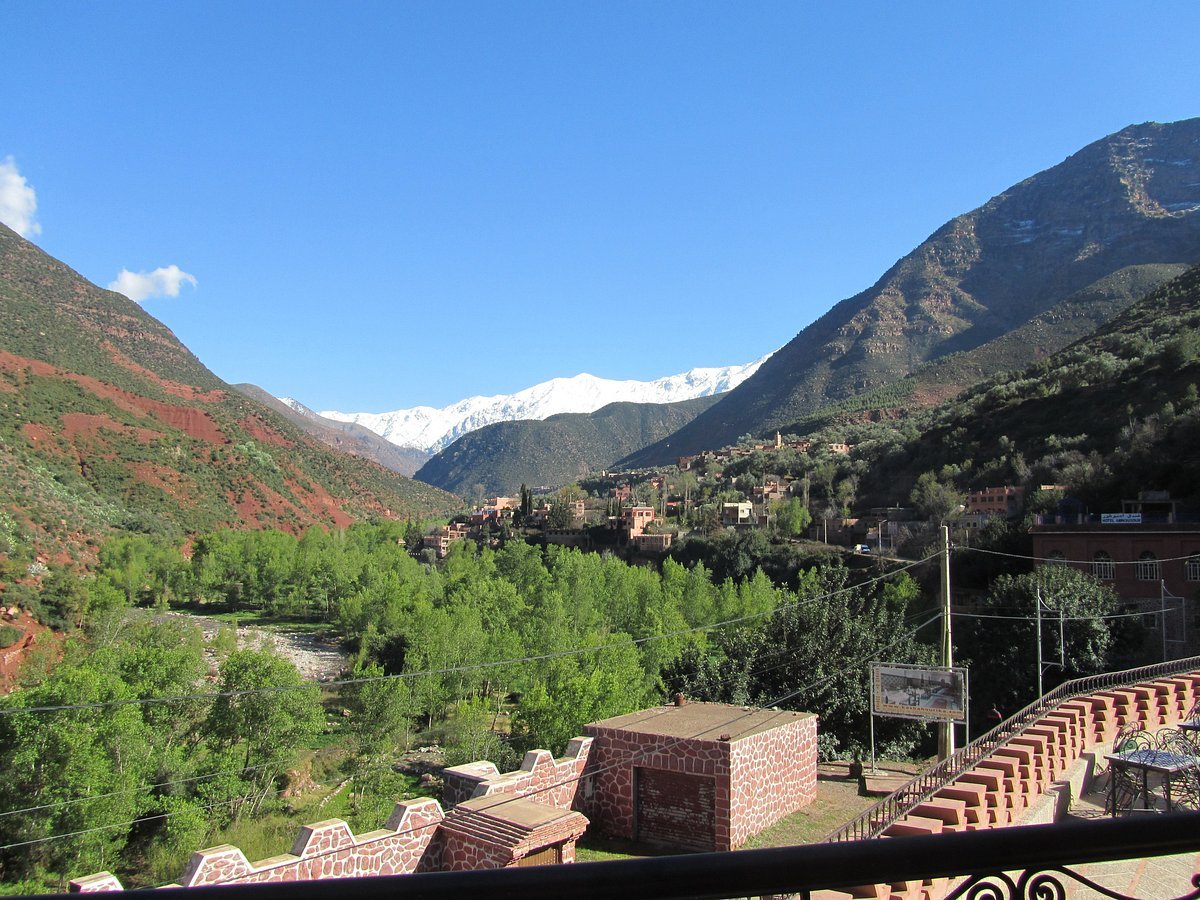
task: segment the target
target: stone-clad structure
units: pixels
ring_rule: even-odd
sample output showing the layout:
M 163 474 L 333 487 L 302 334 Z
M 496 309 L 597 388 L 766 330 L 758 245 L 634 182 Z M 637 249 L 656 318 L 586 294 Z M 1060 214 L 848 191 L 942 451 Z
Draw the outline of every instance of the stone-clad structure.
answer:
M 730 850 L 741 846 L 749 837 L 814 800 L 816 790 L 817 720 L 814 714 L 748 708 L 708 703 L 681 704 L 645 710 L 587 725 L 584 730 L 594 740 L 581 806 L 598 828 L 606 833 L 654 844 L 704 850 Z
M 442 871 L 574 862 L 575 843 L 588 827 L 588 820 L 580 813 L 567 809 L 560 809 L 506 794 L 495 794 L 466 801 L 452 808 L 446 815 L 442 828 Z
M 465 803 L 445 814 L 437 800 L 423 799 L 398 803 L 385 828 L 356 837 L 344 820 L 330 820 L 303 827 L 291 852 L 251 863 L 240 849 L 227 844 L 194 853 L 179 883 L 172 887 L 204 886 L 390 875 L 477 868 L 499 868 L 526 864 L 574 861 L 575 843 L 588 827 L 588 820 L 578 812 L 552 808 L 510 795 L 498 795 Z M 106 871 L 70 882 L 71 892 L 93 892 L 123 890 L 119 880 Z

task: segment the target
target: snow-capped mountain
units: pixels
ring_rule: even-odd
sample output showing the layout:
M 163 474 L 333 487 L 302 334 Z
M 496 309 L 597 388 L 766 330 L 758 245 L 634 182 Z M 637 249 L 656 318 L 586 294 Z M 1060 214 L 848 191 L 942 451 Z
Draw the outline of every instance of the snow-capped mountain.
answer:
M 588 413 L 614 402 L 666 403 L 706 396 L 731 390 L 755 373 L 769 355 L 748 364 L 713 368 L 695 368 L 686 372 L 650 381 L 604 379 L 584 373 L 570 378 L 556 378 L 513 394 L 468 398 L 441 409 L 424 406 L 381 413 L 347 413 L 323 410 L 320 415 L 329 419 L 360 424 L 397 445 L 436 453 L 462 435 L 492 423 L 517 420 L 541 420 L 560 413 Z M 303 405 L 290 398 L 279 398 L 297 410 Z

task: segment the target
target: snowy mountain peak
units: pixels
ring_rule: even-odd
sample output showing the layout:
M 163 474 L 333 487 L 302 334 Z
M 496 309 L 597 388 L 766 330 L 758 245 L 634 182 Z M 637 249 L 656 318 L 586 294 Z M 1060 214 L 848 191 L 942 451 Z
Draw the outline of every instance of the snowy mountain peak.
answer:
M 663 403 L 682 401 L 729 391 L 751 376 L 771 354 L 750 363 L 728 367 L 695 368 L 683 373 L 649 381 L 603 379 L 585 372 L 570 378 L 555 378 L 513 394 L 471 397 L 440 409 L 423 406 L 382 413 L 346 413 L 335 411 L 323 411 L 318 414 L 329 419 L 360 424 L 397 445 L 436 453 L 464 434 L 495 422 L 532 419 L 539 420 L 561 413 L 588 413 L 614 402 Z M 300 412 L 311 412 L 299 402 L 289 397 L 280 400 Z

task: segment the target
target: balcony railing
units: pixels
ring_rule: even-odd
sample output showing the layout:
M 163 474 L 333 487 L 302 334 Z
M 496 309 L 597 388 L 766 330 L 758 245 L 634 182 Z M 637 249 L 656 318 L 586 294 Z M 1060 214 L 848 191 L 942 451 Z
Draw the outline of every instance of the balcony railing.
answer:
M 931 798 L 934 793 L 974 766 L 1006 742 L 1022 732 L 1045 714 L 1067 700 L 1115 687 L 1125 686 L 1200 669 L 1200 657 L 1190 657 L 1138 668 L 1089 676 L 1063 683 L 952 755 L 924 772 L 841 828 L 826 837 L 826 842 L 855 841 L 877 837 L 889 826 L 913 810 L 916 805 Z
M 963 877 L 957 885 L 943 885 L 949 898 L 962 896 L 991 898 L 1064 897 L 1072 882 L 1096 886 L 1070 866 L 1200 851 L 1200 811 L 854 842 L 826 843 L 791 847 L 537 867 L 184 889 L 187 900 L 319 900 L 338 896 L 358 900 L 460 900 L 464 898 L 517 897 L 527 900 L 588 900 L 618 897 L 622 900 L 755 897 L 795 893 L 803 897 L 821 889 Z M 1192 878 L 1193 890 L 1180 897 L 1200 898 L 1199 879 Z M 1123 896 L 1108 889 L 1107 896 Z

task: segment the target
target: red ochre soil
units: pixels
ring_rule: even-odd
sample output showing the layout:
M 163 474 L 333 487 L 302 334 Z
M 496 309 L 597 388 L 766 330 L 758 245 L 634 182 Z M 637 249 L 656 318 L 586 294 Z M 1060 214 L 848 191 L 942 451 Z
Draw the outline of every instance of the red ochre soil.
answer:
M 227 492 L 226 499 L 241 521 L 250 526 L 263 524 L 263 515 L 286 530 L 298 532 L 315 523 L 345 528 L 356 520 L 341 508 L 341 502 L 321 486 L 305 479 L 289 478 L 286 483 L 296 499 L 295 503 L 264 484 Z M 0 351 L 0 370 L 67 379 L 124 410 L 142 418 L 150 418 L 181 431 L 198 440 L 219 446 L 230 442 L 205 410 L 171 404 L 134 394 L 92 377 L 63 370 L 47 363 Z M 63 414 L 61 438 L 71 441 L 98 437 L 103 430 L 132 436 L 144 444 L 164 436 L 153 428 L 125 425 L 106 415 L 83 413 Z M 148 462 L 131 463 L 130 470 L 138 480 L 158 488 L 182 502 L 188 502 L 195 490 L 189 479 L 172 468 Z M 215 402 L 226 396 L 220 391 L 203 392 L 156 376 L 109 347 L 117 362 L 176 395 L 204 402 Z M 248 416 L 238 424 L 257 441 L 290 449 L 296 445 L 255 416 Z M 60 452 L 54 429 L 39 422 L 23 425 L 23 434 L 38 450 Z
M 250 436 L 261 442 L 290 449 L 295 446 L 294 442 L 287 439 L 254 416 L 247 416 L 238 422 L 239 426 L 243 428 Z
M 36 375 L 69 379 L 99 397 L 110 400 L 121 409 L 139 416 L 150 416 L 199 440 L 218 445 L 230 443 L 207 412 L 193 408 L 178 406 L 127 392 L 93 377 L 67 371 L 43 362 L 0 351 L 0 368 L 17 374 L 27 369 Z
M 66 413 L 61 418 L 63 429 L 62 436 L 69 440 L 79 437 L 96 437 L 102 429 L 124 434 L 133 435 L 141 444 L 148 444 L 162 436 L 160 432 L 150 429 L 125 425 L 106 415 L 81 413 Z
M 0 650 L 0 694 L 8 694 L 16 685 L 19 671 L 31 652 L 40 633 L 50 630 L 39 623 L 24 610 L 14 621 L 5 616 L 0 623 L 14 626 L 22 630 L 25 634 L 19 641 L 10 647 Z M 3 596 L 0 594 L 0 605 L 3 605 Z
M 156 384 L 168 393 L 189 400 L 207 403 L 215 403 L 224 400 L 226 396 L 226 392 L 216 389 L 208 391 L 203 391 L 193 386 L 172 381 L 161 377 L 125 356 L 114 346 L 106 342 L 103 346 L 109 353 L 114 362 Z

